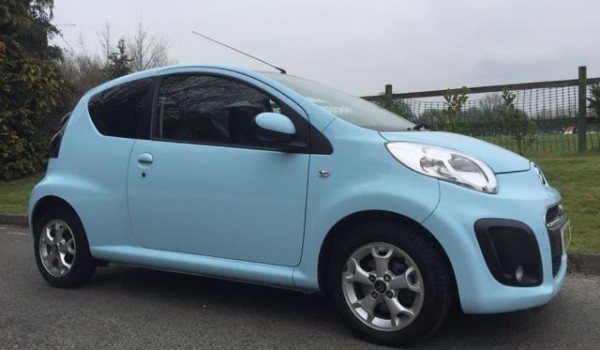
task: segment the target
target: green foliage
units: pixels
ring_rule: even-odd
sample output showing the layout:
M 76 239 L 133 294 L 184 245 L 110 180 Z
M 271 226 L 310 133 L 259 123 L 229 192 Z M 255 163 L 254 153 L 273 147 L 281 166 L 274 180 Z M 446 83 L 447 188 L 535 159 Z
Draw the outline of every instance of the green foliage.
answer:
M 385 102 L 382 97 L 376 104 L 410 121 L 415 121 L 416 117 L 412 111 L 409 105 L 407 105 L 404 101 L 400 100 L 392 100 L 391 106 L 387 107 Z
M 68 95 L 67 104 L 72 107 L 86 91 L 108 80 L 119 77 L 132 72 L 163 66 L 174 63 L 168 54 L 168 42 L 158 36 L 151 34 L 145 30 L 140 20 L 134 37 L 123 38 L 115 44 L 111 41 L 110 26 L 106 25 L 101 34 L 102 55 L 88 51 L 82 42 L 78 51 L 65 52 L 65 56 L 61 61 L 61 67 L 67 83 Z
M 68 53 L 60 63 L 60 67 L 66 83 L 67 95 L 65 102 L 68 107 L 72 109 L 83 94 L 93 87 L 99 85 L 107 80 L 105 72 L 103 69 L 104 64 L 99 56 L 94 56 L 83 53 L 76 54 L 74 53 Z
M 49 21 L 52 15 L 52 1 L 34 1 L 26 2 L 17 0 L 3 1 L 0 8 L 0 141 L 0 181 L 19 178 L 38 172 L 45 166 L 48 136 L 44 131 L 48 119 L 62 102 L 63 92 L 63 81 L 55 60 L 59 57 L 58 49 L 48 46 L 47 37 L 56 31 Z
M 480 121 L 490 122 L 494 122 L 498 120 L 498 116 L 499 112 L 503 105 L 503 100 L 501 95 L 495 93 L 493 94 L 489 94 L 480 100 L 479 101 L 479 107 L 481 111 Z
M 446 108 L 439 113 L 434 114 L 436 129 L 457 133 L 466 133 L 466 128 L 465 123 L 461 122 L 459 117 L 464 106 L 468 98 L 467 94 L 469 93 L 468 88 L 464 87 L 456 90 L 448 89 L 443 95 L 445 102 Z
M 131 69 L 132 61 L 129 57 L 124 39 L 120 39 L 116 47 L 113 47 L 108 36 L 103 44 L 106 48 L 106 53 L 105 58 L 95 54 L 91 54 L 82 46 L 82 52 L 76 53 L 68 53 L 60 63 L 61 70 L 65 78 L 68 97 L 65 103 L 72 108 L 84 93 L 90 89 L 112 79 L 131 73 Z
M 591 86 L 589 90 L 591 97 L 587 98 L 589 102 L 588 108 L 592 110 L 596 118 L 600 118 L 600 84 L 595 84 Z
M 524 155 L 527 150 L 536 139 L 536 132 L 535 124 L 530 120 L 525 112 L 516 108 L 513 102 L 516 98 L 515 94 L 505 89 L 502 94 L 503 106 L 498 110 L 500 117 L 504 133 L 511 136 L 516 142 L 517 146 L 517 150 L 520 155 Z
M 105 70 L 109 79 L 113 79 L 122 76 L 126 75 L 132 72 L 131 65 L 132 59 L 130 59 L 126 51 L 125 41 L 124 37 L 118 40 L 117 48 L 118 52 L 113 52 L 109 54 L 108 59 Z

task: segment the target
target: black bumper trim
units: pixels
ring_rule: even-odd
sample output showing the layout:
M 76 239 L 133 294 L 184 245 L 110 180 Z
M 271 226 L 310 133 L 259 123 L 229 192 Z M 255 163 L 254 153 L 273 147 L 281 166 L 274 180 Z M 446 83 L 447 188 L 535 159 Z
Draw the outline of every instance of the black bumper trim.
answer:
M 496 280 L 501 283 L 510 286 L 529 287 L 542 285 L 543 280 L 543 273 L 540 249 L 535 235 L 529 226 L 519 221 L 503 219 L 490 219 L 479 219 L 474 225 L 476 237 L 489 270 Z M 520 270 L 520 277 L 517 277 L 517 270 Z

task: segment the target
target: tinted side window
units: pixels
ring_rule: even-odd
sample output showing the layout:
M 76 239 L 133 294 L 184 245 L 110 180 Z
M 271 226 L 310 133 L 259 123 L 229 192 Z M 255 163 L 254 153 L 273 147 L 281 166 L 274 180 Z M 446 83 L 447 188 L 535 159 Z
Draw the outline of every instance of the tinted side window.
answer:
M 149 113 L 148 97 L 148 93 L 151 86 L 152 79 L 143 79 L 120 85 L 107 90 L 96 95 L 91 98 L 88 105 L 88 109 L 94 124 L 100 133 L 110 136 L 133 138 L 137 138 L 139 127 L 145 113 Z
M 179 75 L 165 78 L 161 84 L 157 101 L 154 136 L 160 139 L 184 142 L 265 147 L 265 142 L 258 137 L 258 128 L 254 122 L 254 117 L 258 114 L 264 112 L 273 112 L 282 113 L 282 108 L 280 104 L 264 93 L 252 87 L 237 81 L 213 76 L 193 75 Z

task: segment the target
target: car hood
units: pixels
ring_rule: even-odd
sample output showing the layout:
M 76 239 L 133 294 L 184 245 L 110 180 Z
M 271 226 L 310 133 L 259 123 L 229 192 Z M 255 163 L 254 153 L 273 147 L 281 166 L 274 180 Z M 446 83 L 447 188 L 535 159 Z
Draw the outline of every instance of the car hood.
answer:
M 381 136 L 388 141 L 395 141 L 414 142 L 427 144 L 444 147 L 456 150 L 484 161 L 495 173 L 504 173 L 511 172 L 526 171 L 530 169 L 530 161 L 522 156 L 495 145 L 472 137 L 446 132 L 414 131 L 409 132 L 380 132 Z

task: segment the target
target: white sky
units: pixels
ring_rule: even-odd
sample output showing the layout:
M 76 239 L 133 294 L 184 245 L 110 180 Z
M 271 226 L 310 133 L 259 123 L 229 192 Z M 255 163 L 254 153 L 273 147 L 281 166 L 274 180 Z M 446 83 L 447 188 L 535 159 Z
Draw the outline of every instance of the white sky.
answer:
M 56 0 L 54 11 L 54 21 L 71 47 L 78 51 L 80 38 L 89 51 L 100 52 L 100 33 L 106 24 L 110 25 L 114 42 L 121 36 L 132 37 L 140 19 L 148 32 L 166 39 L 170 45 L 169 54 L 180 63 L 240 65 L 251 69 L 270 70 L 266 66 L 192 34 L 190 30 L 195 30 L 284 68 L 291 74 L 303 76 L 332 85 L 357 95 L 372 95 L 382 92 L 386 83 L 393 84 L 395 93 L 473 86 L 576 78 L 578 65 L 588 65 L 588 77 L 600 77 L 600 1 L 594 0 L 304 0 L 119 0 Z M 67 47 L 62 39 L 56 39 L 57 45 Z

